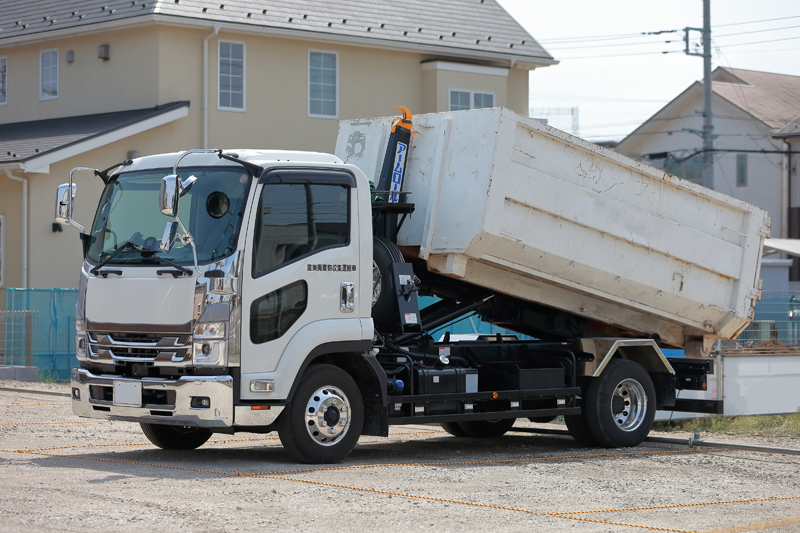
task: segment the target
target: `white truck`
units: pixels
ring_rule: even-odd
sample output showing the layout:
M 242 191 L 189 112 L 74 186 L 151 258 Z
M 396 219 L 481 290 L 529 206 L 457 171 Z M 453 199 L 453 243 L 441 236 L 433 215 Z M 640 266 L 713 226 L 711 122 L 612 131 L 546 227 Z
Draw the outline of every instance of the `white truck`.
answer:
M 387 436 L 390 424 L 437 423 L 456 437 L 497 437 L 507 432 L 518 418 L 544 422 L 562 414 L 573 437 L 584 446 L 637 446 L 648 435 L 656 409 L 721 413 L 721 402 L 675 398 L 681 389 L 705 390 L 712 360 L 704 358 L 715 339 L 736 337 L 750 321 L 758 297 L 762 241 L 770 231 L 765 211 L 636 162 L 502 108 L 341 122 L 336 155 L 265 150 L 190 150 L 129 160 L 104 171 L 79 168 L 70 173 L 70 183 L 58 187 L 55 218 L 80 227 L 85 259 L 80 274 L 76 350 L 80 366 L 71 372 L 73 413 L 82 417 L 138 422 L 154 445 L 168 449 L 195 449 L 215 433 L 277 431 L 287 452 L 301 462 L 338 462 L 349 454 L 361 435 Z M 92 170 L 106 183 L 92 226 L 87 231 L 71 219 L 76 186 L 71 181 L 76 170 Z M 482 319 L 539 340 L 517 340 L 514 336 L 452 342 L 447 334 L 436 343 L 431 335 L 455 320 L 478 313 Z M 665 358 L 660 346 L 683 348 L 695 357 Z M 439 297 L 438 302 L 420 310 L 417 294 Z

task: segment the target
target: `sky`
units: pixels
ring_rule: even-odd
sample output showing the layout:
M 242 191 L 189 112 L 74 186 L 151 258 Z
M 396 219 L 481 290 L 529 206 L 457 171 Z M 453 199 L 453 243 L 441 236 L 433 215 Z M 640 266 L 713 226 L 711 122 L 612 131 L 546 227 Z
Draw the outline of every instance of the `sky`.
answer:
M 703 28 L 703 0 L 497 0 L 560 64 L 534 70 L 530 74 L 530 106 L 534 117 L 546 118 L 551 125 L 574 134 L 571 108 L 578 108 L 579 136 L 595 142 L 606 140 L 620 140 L 703 75 L 703 58 L 683 54 L 684 27 Z M 800 0 L 711 0 L 712 68 L 719 66 L 800 75 Z M 691 43 L 700 43 L 700 32 L 690 32 Z M 642 33 L 669 31 L 669 33 L 642 35 Z

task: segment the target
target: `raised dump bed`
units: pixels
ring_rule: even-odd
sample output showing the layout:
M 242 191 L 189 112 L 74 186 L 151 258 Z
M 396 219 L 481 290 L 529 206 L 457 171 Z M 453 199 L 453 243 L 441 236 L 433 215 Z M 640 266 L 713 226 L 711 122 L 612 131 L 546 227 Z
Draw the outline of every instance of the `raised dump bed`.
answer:
M 430 270 L 492 290 L 586 317 L 646 337 L 658 333 L 665 344 L 682 347 L 695 354 L 707 351 L 713 339 L 734 339 L 748 324 L 760 292 L 759 270 L 763 241 L 769 234 L 770 219 L 764 210 L 673 176 L 503 108 L 416 115 L 403 188 L 417 208 L 398 234 L 398 246 L 426 261 Z M 380 172 L 392 117 L 341 122 L 335 155 L 361 168 L 373 180 Z

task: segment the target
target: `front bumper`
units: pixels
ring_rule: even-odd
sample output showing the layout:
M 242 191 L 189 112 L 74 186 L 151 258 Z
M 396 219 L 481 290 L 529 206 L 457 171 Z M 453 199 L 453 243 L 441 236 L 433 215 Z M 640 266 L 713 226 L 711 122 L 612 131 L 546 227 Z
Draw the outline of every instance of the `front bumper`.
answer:
M 71 385 L 73 389 L 72 405 L 74 414 L 80 417 L 213 428 L 232 426 L 234 421 L 233 394 L 233 378 L 229 376 L 185 376 L 175 379 L 146 377 L 138 379 L 126 378 L 110 375 L 95 375 L 85 369 L 73 368 L 71 375 Z M 115 402 L 115 387 L 130 385 L 141 383 L 142 399 L 138 405 L 131 405 L 130 397 L 126 398 L 125 406 Z M 211 401 L 209 407 L 192 407 L 192 399 L 205 398 Z M 155 397 L 163 398 L 157 403 L 145 403 Z

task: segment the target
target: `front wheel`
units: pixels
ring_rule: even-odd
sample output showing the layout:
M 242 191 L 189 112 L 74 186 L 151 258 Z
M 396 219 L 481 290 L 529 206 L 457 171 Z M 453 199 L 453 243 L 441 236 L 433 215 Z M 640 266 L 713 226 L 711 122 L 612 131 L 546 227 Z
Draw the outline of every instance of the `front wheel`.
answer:
M 140 423 L 142 430 L 150 442 L 160 448 L 170 450 L 185 450 L 196 449 L 205 443 L 212 435 L 211 431 L 205 428 L 199 428 L 184 426 L 176 426 L 145 423 Z
M 599 378 L 595 378 L 589 385 L 585 399 L 585 420 L 592 435 L 599 445 L 610 448 L 619 447 L 631 447 L 639 445 L 649 434 L 655 416 L 656 406 L 655 388 L 649 375 L 641 365 L 632 361 L 621 359 L 613 359 Z
M 363 426 L 363 404 L 360 392 L 352 377 L 340 368 L 326 364 L 319 364 L 310 366 L 304 374 L 292 400 L 286 407 L 278 423 L 278 432 L 281 442 L 288 453 L 297 460 L 304 463 L 331 463 L 340 461 L 350 453 L 358 440 Z

